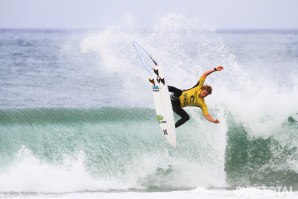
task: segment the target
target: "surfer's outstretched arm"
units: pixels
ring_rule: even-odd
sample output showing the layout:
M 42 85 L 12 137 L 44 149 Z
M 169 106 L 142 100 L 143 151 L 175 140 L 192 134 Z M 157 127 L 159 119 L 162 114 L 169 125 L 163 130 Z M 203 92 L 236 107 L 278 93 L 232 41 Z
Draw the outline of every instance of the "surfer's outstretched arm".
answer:
M 209 121 L 215 123 L 220 123 L 218 119 L 213 119 L 210 115 L 206 115 L 205 118 Z
M 218 66 L 213 69 L 207 70 L 209 71 L 204 72 L 202 76 L 205 77 L 206 77 L 212 73 L 216 71 L 220 71 L 224 69 L 223 66 Z

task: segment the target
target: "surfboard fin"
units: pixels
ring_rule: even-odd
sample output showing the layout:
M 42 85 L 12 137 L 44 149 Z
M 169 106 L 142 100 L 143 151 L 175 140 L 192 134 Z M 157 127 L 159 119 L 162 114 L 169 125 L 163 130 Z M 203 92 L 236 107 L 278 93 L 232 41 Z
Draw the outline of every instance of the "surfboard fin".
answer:
M 157 68 L 153 68 L 155 74 L 159 77 L 159 72 Z
M 155 86 L 155 82 L 153 78 L 149 78 L 149 82 L 153 84 L 153 86 Z
M 162 82 L 165 86 L 165 82 L 164 78 L 157 77 L 157 82 L 159 83 Z

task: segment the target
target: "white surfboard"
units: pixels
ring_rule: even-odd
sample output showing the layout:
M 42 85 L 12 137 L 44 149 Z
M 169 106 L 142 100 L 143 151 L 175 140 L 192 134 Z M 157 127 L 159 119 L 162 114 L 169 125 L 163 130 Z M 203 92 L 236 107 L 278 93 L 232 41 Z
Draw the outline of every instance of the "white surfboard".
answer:
M 167 84 L 166 85 L 165 79 L 156 62 L 143 47 L 142 47 L 136 42 L 132 42 L 138 54 L 139 59 L 147 71 L 152 75 L 152 70 L 154 74 L 154 78 L 149 81 L 152 83 L 153 99 L 155 107 L 157 120 L 162 130 L 162 134 L 166 137 L 167 141 L 174 147 L 176 147 L 176 134 L 175 125 L 170 95 Z M 148 59 L 147 61 L 144 59 Z

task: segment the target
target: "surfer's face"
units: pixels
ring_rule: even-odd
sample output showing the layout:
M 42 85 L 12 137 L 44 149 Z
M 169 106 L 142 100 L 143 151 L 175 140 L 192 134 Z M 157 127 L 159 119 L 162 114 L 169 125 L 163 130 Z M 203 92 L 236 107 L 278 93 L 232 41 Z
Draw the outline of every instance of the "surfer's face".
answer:
M 202 90 L 200 94 L 200 97 L 203 98 L 208 96 L 209 94 L 207 90 Z

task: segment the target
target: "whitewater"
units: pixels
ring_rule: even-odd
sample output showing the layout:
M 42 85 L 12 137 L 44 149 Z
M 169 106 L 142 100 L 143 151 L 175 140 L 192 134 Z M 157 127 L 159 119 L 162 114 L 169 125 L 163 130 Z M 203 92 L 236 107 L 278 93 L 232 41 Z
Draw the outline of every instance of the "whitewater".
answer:
M 151 28 L 141 30 L 135 28 L 131 20 L 105 27 L 98 30 L 52 30 L 0 29 L 0 198 L 3 198 L 173 198 L 243 198 L 269 198 L 276 197 L 293 198 L 297 197 L 298 184 L 298 103 L 298 32 L 294 30 L 217 30 L 209 27 L 198 21 L 175 15 L 171 15 L 160 18 Z M 213 124 L 204 119 L 199 108 L 185 108 L 191 115 L 190 121 L 177 129 L 177 149 L 172 148 L 164 138 L 156 120 L 148 74 L 141 65 L 133 48 L 131 41 L 137 41 L 149 51 L 157 61 L 164 72 L 168 84 L 185 90 L 196 84 L 203 72 L 216 66 L 221 65 L 225 67 L 224 71 L 211 74 L 205 82 L 213 86 L 213 93 L 205 99 L 211 115 L 220 120 L 221 124 Z

